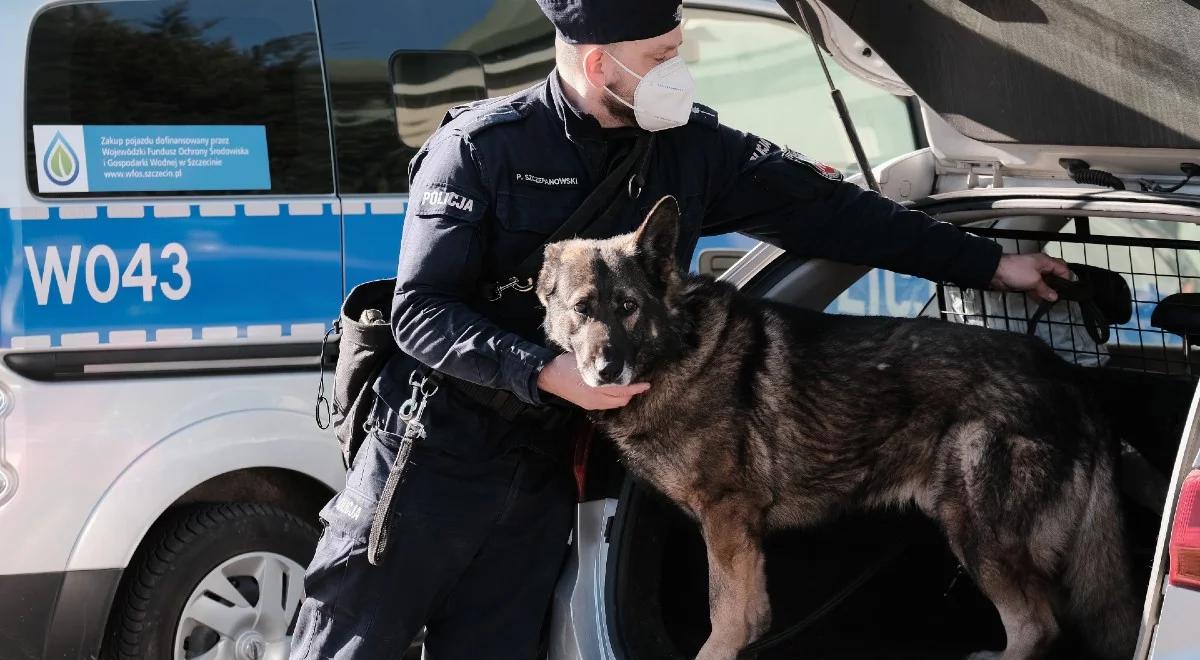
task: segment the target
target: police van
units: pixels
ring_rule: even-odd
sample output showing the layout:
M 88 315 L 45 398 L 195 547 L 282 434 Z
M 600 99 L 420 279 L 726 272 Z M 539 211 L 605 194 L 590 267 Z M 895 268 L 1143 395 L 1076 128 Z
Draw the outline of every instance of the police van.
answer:
M 0 307 L 0 659 L 47 657 L 242 658 L 281 657 L 301 593 L 303 572 L 320 531 L 316 513 L 345 480 L 337 445 L 313 420 L 321 339 L 345 292 L 358 282 L 394 274 L 406 202 L 408 161 L 452 104 L 518 90 L 545 77 L 553 65 L 553 32 L 532 0 L 478 0 L 439 4 L 402 0 L 119 0 L 92 1 L 6 0 L 0 11 L 0 151 L 0 243 L 5 252 Z M 689 57 L 703 97 L 739 126 L 798 144 L 843 167 L 853 159 L 837 137 L 835 116 L 822 107 L 801 132 L 767 109 L 821 94 L 780 85 L 779 50 L 793 50 L 794 28 L 780 21 L 761 27 L 762 2 L 717 2 L 689 7 Z M 851 106 L 873 116 L 866 142 L 873 158 L 917 148 L 911 104 L 849 79 Z M 753 244 L 746 238 L 706 239 L 705 268 L 719 271 Z

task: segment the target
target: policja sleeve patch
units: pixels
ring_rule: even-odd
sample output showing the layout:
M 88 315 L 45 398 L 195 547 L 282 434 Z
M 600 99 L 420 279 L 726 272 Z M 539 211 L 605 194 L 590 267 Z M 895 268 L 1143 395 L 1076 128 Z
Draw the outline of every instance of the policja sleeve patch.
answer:
M 758 138 L 756 144 L 751 152 L 748 160 L 751 162 L 757 161 L 758 159 L 768 155 L 776 146 L 770 141 L 763 138 Z
M 417 194 L 410 200 L 411 209 L 414 214 L 424 217 L 444 217 L 467 221 L 476 221 L 481 218 L 486 207 L 486 201 L 478 195 L 472 195 L 452 185 L 444 184 L 432 184 Z

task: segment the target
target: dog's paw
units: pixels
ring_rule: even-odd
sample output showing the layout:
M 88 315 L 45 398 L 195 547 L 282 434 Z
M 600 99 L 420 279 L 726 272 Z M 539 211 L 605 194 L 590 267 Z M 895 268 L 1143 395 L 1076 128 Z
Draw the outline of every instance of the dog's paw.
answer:
M 963 660 L 1001 660 L 1003 653 L 1000 651 L 977 651 L 965 656 Z

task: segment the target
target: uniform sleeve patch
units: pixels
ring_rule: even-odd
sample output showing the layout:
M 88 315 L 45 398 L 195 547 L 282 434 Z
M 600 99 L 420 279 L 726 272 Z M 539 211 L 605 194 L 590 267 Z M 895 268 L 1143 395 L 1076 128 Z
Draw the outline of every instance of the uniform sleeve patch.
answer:
M 482 217 L 486 202 L 481 195 L 468 193 L 450 184 L 433 184 L 420 191 L 413 191 L 409 206 L 416 215 L 426 217 L 434 217 L 438 216 L 467 221 L 476 221 Z
M 753 163 L 766 156 L 777 147 L 771 142 L 763 138 L 758 138 L 756 143 L 749 156 L 749 162 Z
M 797 151 L 787 148 L 782 151 L 782 158 L 807 167 L 824 178 L 834 181 L 838 181 L 842 180 L 842 174 L 835 168 L 822 162 L 812 159 Z

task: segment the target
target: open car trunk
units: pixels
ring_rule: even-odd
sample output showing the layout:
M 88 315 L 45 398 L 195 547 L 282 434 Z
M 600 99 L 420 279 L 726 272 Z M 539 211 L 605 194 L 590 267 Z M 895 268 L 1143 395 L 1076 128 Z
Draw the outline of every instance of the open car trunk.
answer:
M 924 107 L 930 143 L 942 163 L 995 162 L 1012 171 L 1064 174 L 1058 159 L 1065 157 L 1087 160 L 1093 167 L 1141 177 L 1179 176 L 1182 162 L 1200 163 L 1200 122 L 1195 121 L 1200 99 L 1200 78 L 1193 73 L 1200 65 L 1200 0 L 1131 0 L 1123 2 L 1088 2 L 1081 0 L 801 0 L 817 40 L 849 71 L 890 91 L 917 95 Z M 779 5 L 801 26 L 797 0 L 778 0 Z
M 1038 251 L 1118 272 L 1130 284 L 1134 313 L 1128 322 L 1115 328 L 1106 344 L 1084 346 L 1079 333 L 1068 331 L 1043 336 L 1061 356 L 1080 365 L 1080 381 L 1095 393 L 1113 431 L 1117 469 L 1135 597 L 1140 604 L 1149 578 L 1166 491 L 1200 369 L 1200 362 L 1185 351 L 1182 339 L 1150 322 L 1158 302 L 1171 294 L 1200 289 L 1200 234 L 1192 224 L 1138 219 L 1014 216 L 973 224 L 973 230 L 1000 242 L 1008 253 Z M 748 658 L 961 658 L 973 651 L 1004 648 L 1004 632 L 995 609 L 960 569 L 936 525 L 914 511 L 877 511 L 855 514 L 815 528 L 774 533 L 766 541 L 767 581 L 774 617 L 769 636 L 791 628 L 795 633 Z M 608 562 L 609 625 L 619 658 L 691 658 L 709 634 L 705 548 L 695 523 L 649 487 L 632 481 L 625 484 L 615 519 Z M 982 294 L 939 284 L 922 314 L 960 322 L 1025 331 L 1026 313 Z M 744 288 L 755 295 L 771 289 L 773 299 L 792 303 L 804 299 L 806 283 L 798 281 L 789 288 L 786 275 L 797 262 L 785 257 Z M 1067 632 L 1061 657 L 1081 657 Z M 1056 321 L 1074 331 L 1069 313 Z

